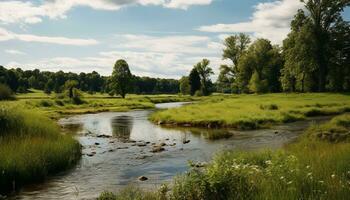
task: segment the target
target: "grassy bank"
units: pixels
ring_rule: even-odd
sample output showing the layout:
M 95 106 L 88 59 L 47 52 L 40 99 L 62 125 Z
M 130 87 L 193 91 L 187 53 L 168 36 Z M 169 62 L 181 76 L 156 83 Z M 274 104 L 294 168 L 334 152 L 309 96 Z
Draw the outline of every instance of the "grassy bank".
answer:
M 1 102 L 0 109 L 0 173 L 0 193 L 4 194 L 19 188 L 25 184 L 41 181 L 51 174 L 59 172 L 68 168 L 75 164 L 80 157 L 80 144 L 70 136 L 61 134 L 58 126 L 39 112 L 34 110 L 26 110 L 20 106 L 13 107 L 13 102 Z
M 55 94 L 48 95 L 38 90 L 32 90 L 32 93 L 21 94 L 17 95 L 17 101 L 13 101 L 12 104 L 24 106 L 28 109 L 34 109 L 38 108 L 48 114 L 52 118 L 58 118 L 64 115 L 79 114 L 93 113 L 111 111 L 126 111 L 136 109 L 147 109 L 154 108 L 155 104 L 158 103 L 176 102 L 185 101 L 192 101 L 197 99 L 189 96 L 169 95 L 127 95 L 126 100 L 119 97 L 112 97 L 107 94 L 93 94 L 93 95 L 85 93 L 82 94 L 82 104 L 74 104 L 67 98 L 63 99 L 59 98 L 59 95 Z
M 333 119 L 329 122 L 323 125 L 312 125 L 296 143 L 289 145 L 283 149 L 278 151 L 244 152 L 225 152 L 218 154 L 210 164 L 203 169 L 192 169 L 188 173 L 175 178 L 170 189 L 164 186 L 155 192 L 146 192 L 136 188 L 128 188 L 116 195 L 108 192 L 102 194 L 100 200 L 127 199 L 156 199 L 163 200 L 167 199 L 178 200 L 204 200 L 245 199 L 289 199 L 293 200 L 300 199 L 348 199 L 350 192 L 350 144 L 346 135 L 337 140 L 320 137 L 320 133 L 330 133 L 336 136 L 340 131 L 343 135 L 350 134 L 350 115 L 342 115 Z
M 266 127 L 272 124 L 291 122 L 304 119 L 308 117 L 326 115 L 331 115 L 338 114 L 350 111 L 350 95 L 334 94 L 327 94 L 277 94 L 255 95 L 237 95 L 215 96 L 204 99 L 198 103 L 177 108 L 162 111 L 154 113 L 150 118 L 153 122 L 179 126 L 186 125 L 184 126 L 217 127 L 227 127 L 244 130 L 245 129 L 254 129 Z

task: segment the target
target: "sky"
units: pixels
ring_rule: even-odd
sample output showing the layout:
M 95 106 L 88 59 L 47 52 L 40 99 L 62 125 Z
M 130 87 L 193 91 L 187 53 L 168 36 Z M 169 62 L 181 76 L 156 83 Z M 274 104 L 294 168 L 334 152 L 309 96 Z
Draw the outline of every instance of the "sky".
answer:
M 298 9 L 304 6 L 297 0 L 0 0 L 0 64 L 8 68 L 39 69 L 44 71 L 87 72 L 97 71 L 103 75 L 110 75 L 116 60 L 125 59 L 129 64 L 132 73 L 141 76 L 146 76 L 168 78 L 178 78 L 189 73 L 193 65 L 205 58 L 209 59 L 214 72 L 218 73 L 221 64 L 229 64 L 230 62 L 222 59 L 223 40 L 230 35 L 242 32 L 251 35 L 253 39 L 260 38 L 266 38 L 279 45 L 289 32 L 291 19 Z M 350 20 L 350 9 L 346 8 L 343 15 L 346 20 Z

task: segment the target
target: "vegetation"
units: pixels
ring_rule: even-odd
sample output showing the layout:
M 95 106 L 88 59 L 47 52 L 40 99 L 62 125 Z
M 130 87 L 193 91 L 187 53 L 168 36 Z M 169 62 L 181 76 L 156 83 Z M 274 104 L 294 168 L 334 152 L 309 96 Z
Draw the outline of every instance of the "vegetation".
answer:
M 52 93 L 52 92 L 59 93 L 63 92 L 65 88 L 64 85 L 67 81 L 78 81 L 77 89 L 90 94 L 99 93 L 111 93 L 112 89 L 109 85 L 108 81 L 110 77 L 106 77 L 102 76 L 96 72 L 88 73 L 66 73 L 62 71 L 54 72 L 41 71 L 37 69 L 24 71 L 20 68 L 14 69 L 7 69 L 1 66 L 0 67 L 0 83 L 8 85 L 14 93 L 28 93 L 31 88 L 44 91 L 48 95 Z M 132 79 L 134 84 L 133 85 L 130 92 L 137 94 L 175 94 L 179 93 L 179 81 L 174 79 L 165 79 L 133 76 Z
M 72 166 L 80 157 L 80 144 L 70 136 L 61 134 L 60 130 L 56 124 L 52 122 L 37 111 L 31 110 L 30 111 L 18 106 L 14 107 L 7 103 L 3 103 L 0 108 L 0 161 L 0 194 L 12 191 L 18 189 L 25 184 L 41 181 L 49 175 L 66 169 Z
M 118 60 L 115 64 L 112 75 L 110 81 L 112 85 L 112 90 L 117 94 L 119 94 L 123 97 L 121 98 L 125 98 L 125 96 L 131 89 L 131 85 L 132 75 L 130 71 L 129 67 L 126 61 L 124 60 Z
M 0 101 L 7 100 L 11 100 L 15 98 L 12 91 L 11 90 L 7 85 L 1 84 L 0 85 Z
M 320 94 L 276 94 L 254 95 L 237 95 L 215 96 L 205 99 L 197 103 L 177 108 L 155 112 L 150 118 L 152 121 L 157 122 L 161 121 L 166 124 L 173 125 L 185 125 L 211 127 L 229 127 L 239 129 L 256 129 L 265 127 L 272 124 L 290 122 L 304 119 L 308 117 L 324 115 L 332 115 L 350 111 L 350 96 L 346 95 L 338 94 L 318 93 Z
M 196 68 L 194 67 L 191 71 L 189 75 L 189 79 L 190 91 L 191 96 L 192 96 L 198 91 L 201 89 L 201 79 L 198 72 Z

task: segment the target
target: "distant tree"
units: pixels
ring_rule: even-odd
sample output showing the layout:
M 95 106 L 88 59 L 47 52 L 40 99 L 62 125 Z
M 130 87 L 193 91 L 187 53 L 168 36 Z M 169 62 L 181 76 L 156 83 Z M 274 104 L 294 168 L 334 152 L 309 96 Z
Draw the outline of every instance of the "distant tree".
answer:
M 115 64 L 111 79 L 112 79 L 113 87 L 116 92 L 122 96 L 122 98 L 125 98 L 126 94 L 131 90 L 132 79 L 132 75 L 130 71 L 129 67 L 126 61 L 124 60 L 117 60 Z
M 207 59 L 203 59 L 203 60 L 195 65 L 195 67 L 200 77 L 201 83 L 201 87 L 203 95 L 205 95 L 205 96 L 210 94 L 210 87 L 212 84 L 210 78 L 211 75 L 214 74 L 212 70 L 213 69 L 209 67 L 210 61 Z
M 75 80 L 70 80 L 66 81 L 64 86 L 67 91 L 68 91 L 68 95 L 70 99 L 74 98 L 74 89 L 78 86 L 78 82 Z
M 180 84 L 180 91 L 183 95 L 187 95 L 190 94 L 191 90 L 191 87 L 189 82 L 189 78 L 190 77 L 184 76 L 179 80 Z
M 195 95 L 196 91 L 200 90 L 201 88 L 201 79 L 197 70 L 195 66 L 191 71 L 189 75 L 190 92 L 191 96 Z

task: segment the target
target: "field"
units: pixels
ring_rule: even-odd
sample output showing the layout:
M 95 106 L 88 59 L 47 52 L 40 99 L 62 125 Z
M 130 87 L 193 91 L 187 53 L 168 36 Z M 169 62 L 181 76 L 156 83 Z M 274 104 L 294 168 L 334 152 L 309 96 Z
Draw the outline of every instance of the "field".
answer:
M 126 111 L 136 109 L 147 109 L 154 108 L 155 103 L 175 102 L 182 101 L 192 101 L 197 99 L 189 96 L 167 95 L 127 95 L 127 99 L 123 99 L 119 97 L 112 97 L 107 94 L 92 94 L 84 93 L 82 98 L 83 102 L 80 104 L 75 104 L 71 103 L 68 99 L 62 98 L 58 95 L 54 94 L 48 95 L 38 90 L 30 90 L 33 92 L 24 94 L 17 95 L 17 101 L 10 101 L 6 103 L 20 105 L 25 107 L 29 109 L 38 109 L 44 112 L 51 118 L 58 118 L 64 115 L 78 114 L 93 113 L 109 111 Z
M 343 94 L 329 94 L 325 93 L 315 94 L 277 94 L 255 95 L 238 95 L 214 96 L 210 98 L 203 99 L 201 102 L 179 108 L 166 110 L 157 112 L 149 118 L 156 123 L 178 126 L 196 126 L 213 128 L 220 127 L 228 127 L 241 130 L 250 129 L 255 129 L 268 127 L 272 124 L 291 122 L 304 119 L 308 117 L 326 115 L 334 115 L 350 111 L 350 96 Z

